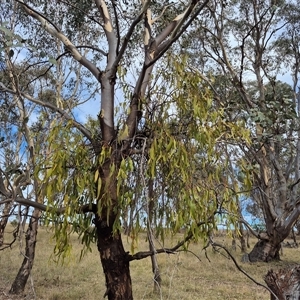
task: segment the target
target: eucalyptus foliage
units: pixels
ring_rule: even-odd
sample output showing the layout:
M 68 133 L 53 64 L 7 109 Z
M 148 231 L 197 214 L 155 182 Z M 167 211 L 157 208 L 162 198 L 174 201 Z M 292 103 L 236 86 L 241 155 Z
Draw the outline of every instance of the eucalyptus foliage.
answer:
M 159 3 L 146 0 L 130 2 L 120 1 L 28 1 L 14 1 L 15 6 L 8 2 L 3 6 L 7 19 L 12 16 L 11 23 L 1 22 L 0 29 L 4 38 L 1 47 L 5 63 L 13 79 L 8 82 L 1 80 L 1 93 L 12 96 L 10 104 L 14 99 L 33 109 L 29 115 L 25 114 L 23 120 L 24 127 L 36 143 L 27 144 L 31 157 L 29 165 L 35 184 L 36 200 L 13 198 L 15 202 L 42 209 L 47 224 L 53 228 L 56 241 L 55 252 L 65 259 L 71 249 L 71 233 L 77 232 L 84 246 L 83 251 L 91 249 L 91 244 L 96 241 L 106 279 L 108 299 L 132 299 L 129 261 L 156 254 L 156 250 L 135 253 L 135 242 L 140 231 L 153 229 L 156 236 L 164 237 L 166 233 L 174 234 L 185 228 L 185 239 L 171 250 L 161 249 L 157 253 L 176 251 L 180 246 L 187 247 L 189 240 L 201 238 L 205 240 L 217 226 L 217 220 L 226 214 L 229 226 L 238 221 L 237 206 L 239 185 L 228 177 L 228 159 L 224 152 L 225 148 L 235 149 L 238 143 L 250 148 L 249 132 L 246 128 L 247 122 L 242 118 L 228 119 L 225 107 L 219 104 L 211 88 L 200 72 L 190 65 L 190 54 L 177 47 L 181 43 L 192 49 L 186 38 L 204 20 L 211 11 L 210 1 L 199 1 L 193 0 L 188 3 Z M 125 252 L 121 237 L 122 228 L 130 218 L 130 226 L 132 241 L 131 253 Z M 94 116 L 87 118 L 80 115 L 86 102 L 95 110 Z M 36 78 L 23 82 L 30 70 L 36 70 Z M 218 74 L 209 74 L 210 78 L 216 78 Z

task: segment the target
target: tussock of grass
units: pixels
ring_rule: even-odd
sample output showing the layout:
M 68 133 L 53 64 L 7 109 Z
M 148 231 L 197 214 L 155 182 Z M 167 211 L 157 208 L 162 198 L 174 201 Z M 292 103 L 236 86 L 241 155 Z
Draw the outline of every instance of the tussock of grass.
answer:
M 150 258 L 131 262 L 131 274 L 135 299 L 151 300 L 160 299 L 176 300 L 180 299 L 189 300 L 210 300 L 214 299 L 259 300 L 270 299 L 269 293 L 264 289 L 257 286 L 236 269 L 232 261 L 209 248 L 207 252 L 210 262 L 202 251 L 203 244 L 190 244 L 190 249 L 196 256 L 188 252 L 181 252 L 172 255 L 162 254 L 158 256 L 159 265 L 163 282 L 159 293 L 153 293 L 153 283 Z M 95 244 L 92 253 L 88 253 L 82 260 L 78 261 L 82 245 L 74 236 L 74 248 L 70 261 L 64 265 L 58 265 L 50 259 L 54 244 L 51 240 L 51 234 L 44 229 L 39 229 L 36 257 L 31 279 L 33 284 L 28 283 L 26 290 L 27 299 L 33 299 L 35 294 L 37 299 L 57 300 L 82 299 L 102 299 L 105 292 L 105 283 L 98 253 Z M 17 273 L 23 258 L 20 252 L 20 244 L 16 242 L 11 249 L 0 252 L 0 299 L 10 299 L 5 296 Z M 241 264 L 242 268 L 246 271 L 256 280 L 264 284 L 263 277 L 270 268 L 277 269 L 298 261 L 299 249 L 284 249 L 282 261 L 269 264 L 262 263 L 250 264 Z M 147 243 L 142 236 L 139 242 L 139 249 L 143 250 L 147 249 Z M 218 242 L 230 244 L 230 239 L 219 238 Z M 238 250 L 234 255 L 239 262 L 242 255 Z M 123 243 L 130 249 L 126 237 Z M 256 242 L 253 238 L 252 245 Z

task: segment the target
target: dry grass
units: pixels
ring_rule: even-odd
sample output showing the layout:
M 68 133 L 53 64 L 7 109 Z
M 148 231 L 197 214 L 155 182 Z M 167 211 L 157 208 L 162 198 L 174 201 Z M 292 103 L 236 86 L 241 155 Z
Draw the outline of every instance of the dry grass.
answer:
M 133 285 L 134 298 L 139 300 L 162 299 L 176 300 L 180 299 L 189 300 L 236 299 L 261 300 L 271 298 L 265 289 L 257 286 L 236 269 L 232 261 L 209 248 L 207 252 L 210 262 L 205 256 L 202 244 L 192 244 L 190 248 L 198 257 L 190 253 L 181 252 L 173 255 L 159 255 L 159 263 L 163 281 L 161 290 L 159 295 L 153 294 L 153 284 L 150 258 L 139 261 L 132 261 L 131 266 L 131 273 Z M 31 279 L 27 286 L 25 299 L 41 299 L 53 300 L 86 299 L 102 299 L 105 292 L 105 284 L 98 253 L 95 244 L 92 253 L 88 254 L 78 263 L 81 247 L 75 236 L 73 253 L 69 263 L 65 265 L 57 265 L 50 257 L 53 250 L 53 243 L 51 239 L 51 234 L 44 229 L 39 230 L 36 258 Z M 20 266 L 22 259 L 19 243 L 15 243 L 12 249 L 0 252 L 0 299 L 13 299 L 5 296 Z M 241 264 L 242 268 L 258 281 L 263 283 L 263 277 L 270 268 L 276 269 L 297 262 L 299 254 L 299 249 L 284 249 L 283 261 L 270 264 L 261 263 L 251 264 Z M 138 245 L 141 250 L 147 250 L 147 243 L 142 237 Z M 230 240 L 219 238 L 218 242 L 230 245 Z M 242 254 L 237 252 L 233 254 L 239 262 Z M 125 245 L 129 246 L 125 238 Z M 256 242 L 253 238 L 252 245 Z

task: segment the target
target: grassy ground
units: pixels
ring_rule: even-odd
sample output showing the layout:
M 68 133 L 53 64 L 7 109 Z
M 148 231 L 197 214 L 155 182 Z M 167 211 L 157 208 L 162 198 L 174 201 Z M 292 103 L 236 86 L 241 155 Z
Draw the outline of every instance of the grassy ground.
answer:
M 161 299 L 177 300 L 182 299 L 187 300 L 238 299 L 259 300 L 270 299 L 269 293 L 264 289 L 256 285 L 237 270 L 232 261 L 208 248 L 207 253 L 210 261 L 206 258 L 202 244 L 192 244 L 190 248 L 198 257 L 190 253 L 181 252 L 173 255 L 159 255 L 159 265 L 161 270 L 163 282 L 159 296 L 153 293 L 153 284 L 150 258 L 139 261 L 132 261 L 131 266 L 131 273 L 133 285 L 134 299 L 140 300 Z M 50 257 L 53 250 L 53 242 L 51 242 L 51 234 L 44 229 L 39 229 L 36 258 L 32 275 L 27 285 L 25 299 L 67 300 L 72 299 L 102 299 L 105 292 L 105 284 L 98 253 L 95 244 L 92 253 L 89 253 L 78 263 L 81 245 L 74 235 L 74 247 L 70 262 L 65 265 L 57 265 Z M 15 243 L 13 248 L 0 252 L 0 299 L 13 299 L 6 294 L 20 266 L 22 259 L 20 252 L 20 243 Z M 270 268 L 276 269 L 296 263 L 299 255 L 299 249 L 284 249 L 282 261 L 270 264 L 261 263 L 251 264 L 241 264 L 242 268 L 257 281 L 263 283 L 263 277 Z M 148 245 L 142 237 L 139 243 L 140 250 L 146 250 Z M 225 238 L 218 238 L 218 242 L 223 243 L 230 247 L 230 240 Z M 237 251 L 234 255 L 240 263 L 241 254 Z M 253 238 L 252 245 L 256 242 Z M 129 246 L 125 240 L 125 246 Z

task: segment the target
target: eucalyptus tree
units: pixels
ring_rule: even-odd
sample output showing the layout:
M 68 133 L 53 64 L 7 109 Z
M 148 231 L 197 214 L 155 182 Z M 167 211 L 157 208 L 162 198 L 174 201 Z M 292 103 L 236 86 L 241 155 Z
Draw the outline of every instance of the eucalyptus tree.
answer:
M 2 250 L 6 248 L 11 247 L 12 243 L 16 241 L 16 233 L 19 231 L 17 226 L 13 231 L 12 238 L 4 240 L 4 232 L 10 217 L 14 216 L 16 218 L 20 213 L 12 201 L 8 200 L 7 197 L 9 194 L 7 190 L 8 186 L 8 181 L 13 186 L 17 187 L 19 182 L 23 177 L 22 175 L 24 166 L 21 161 L 22 153 L 20 149 L 23 144 L 21 133 L 13 130 L 14 124 L 18 122 L 16 116 L 7 110 L 8 106 L 7 99 L 3 98 L 1 100 L 1 142 L 0 146 L 1 164 L 0 170 L 1 174 L 0 181 L 1 198 L 0 203 L 0 209 L 1 213 L 0 222 L 0 249 Z
M 7 244 L 11 245 L 16 239 L 17 235 L 22 233 L 29 213 L 29 206 L 23 207 L 15 202 L 16 199 L 36 198 L 28 187 L 33 184 L 33 188 L 37 189 L 37 181 L 32 182 L 31 178 L 32 166 L 34 159 L 34 151 L 26 152 L 24 149 L 28 147 L 32 149 L 33 143 L 28 123 L 28 119 L 32 111 L 33 106 L 25 105 L 24 99 L 19 98 L 14 94 L 1 93 L 1 133 L 3 137 L 1 148 L 1 203 L 4 207 L 1 217 L 1 235 L 3 239 L 4 230 L 10 217 L 15 214 L 18 219 L 18 225 L 13 234 L 13 240 L 9 243 L 2 241 L 2 249 L 6 248 Z M 16 64 L 14 56 L 14 50 L 7 47 L 11 41 L 7 40 L 5 32 L 1 31 L 1 37 L 1 82 L 11 89 L 16 93 L 16 87 L 20 82 L 25 83 L 30 77 L 19 80 L 24 69 L 22 66 Z M 10 5 L 1 4 L 1 14 L 2 18 L 7 18 L 11 30 L 13 30 L 18 24 L 14 17 L 14 11 L 9 9 Z M 39 210 L 33 209 L 31 220 L 25 237 L 29 237 L 31 234 L 36 235 L 37 223 L 39 215 Z M 30 248 L 26 247 L 25 255 L 29 259 L 24 259 L 23 268 L 31 270 L 33 259 L 31 259 L 31 253 L 27 251 Z M 30 91 L 30 89 L 27 85 L 23 90 Z M 24 272 L 23 276 L 29 276 Z
M 9 218 L 13 212 L 12 208 L 16 206 L 16 200 L 32 199 L 39 203 L 38 190 L 38 180 L 36 179 L 32 182 L 31 177 L 32 167 L 35 161 L 34 143 L 28 123 L 28 119 L 32 111 L 32 107 L 28 107 L 23 100 L 15 94 L 9 95 L 4 94 L 3 101 L 5 114 L 1 114 L 7 119 L 2 124 L 9 124 L 5 129 L 4 138 L 8 143 L 2 148 L 4 156 L 1 159 L 1 193 L 4 199 L 0 202 L 5 206 L 1 220 L 1 231 L 3 232 Z M 18 276 L 19 280 L 25 279 L 26 282 L 30 272 L 34 258 L 35 244 L 35 240 L 37 229 L 37 225 L 40 213 L 38 209 L 34 207 L 30 220 L 26 234 L 26 250 L 24 254 L 24 260 L 21 268 L 23 271 Z M 5 51 L 6 68 L 3 71 L 3 75 L 7 76 L 4 81 L 10 81 L 7 85 L 12 91 L 16 92 L 16 87 L 18 84 L 19 75 L 13 67 L 13 63 L 9 51 Z M 21 210 L 21 205 L 19 205 L 18 220 L 18 232 L 14 232 L 14 238 L 19 233 L 23 232 L 29 210 L 26 205 L 24 215 Z M 27 188 L 32 185 L 34 193 Z M 15 136 L 15 143 L 11 140 Z M 23 151 L 28 147 L 29 151 Z M 33 242 L 31 246 L 27 244 Z M 15 286 L 14 289 L 19 290 Z
M 300 41 L 297 33 L 300 25 L 299 20 L 299 1 L 291 1 L 287 6 L 287 7 L 282 13 L 283 19 L 288 23 L 276 42 L 276 46 L 278 50 L 277 58 L 285 57 L 288 59 L 283 61 L 284 67 L 288 69 L 291 75 L 293 97 L 291 97 L 298 119 L 300 114 L 300 110 L 299 83 L 298 85 L 300 68 L 299 61 L 299 51 Z M 300 179 L 300 136 L 299 125 L 297 124 L 294 135 L 289 141 L 292 146 L 292 150 L 294 154 L 294 159 L 291 166 L 293 182 L 291 186 L 293 198 L 296 199 L 299 191 L 298 183 Z M 295 225 L 299 235 L 299 218 Z
M 235 153 L 240 154 L 235 160 L 235 165 L 248 174 L 245 178 L 245 184 L 253 190 L 250 194 L 261 207 L 266 225 L 266 232 L 260 234 L 253 232 L 260 240 L 249 255 L 251 261 L 268 261 L 279 257 L 280 244 L 288 235 L 300 214 L 297 189 L 299 168 L 296 163 L 299 159 L 298 140 L 297 134 L 299 121 L 296 112 L 295 88 L 293 95 L 290 88 L 278 81 L 278 72 L 289 73 L 289 68 L 294 70 L 297 62 L 290 59 L 289 55 L 283 54 L 279 41 L 279 35 L 283 32 L 289 41 L 290 37 L 291 16 L 297 15 L 297 11 L 292 8 L 296 1 L 266 1 L 251 0 L 243 1 L 211 1 L 208 6 L 211 17 L 200 21 L 198 26 L 193 35 L 192 46 L 202 48 L 202 55 L 192 57 L 194 65 L 197 65 L 199 74 L 209 85 L 220 105 L 225 107 L 228 112 L 226 118 L 244 120 L 251 132 L 251 145 L 240 144 L 241 151 Z M 211 78 L 222 75 L 226 77 L 229 85 L 224 92 Z M 225 92 L 236 91 L 231 94 Z
M 220 184 L 220 171 L 217 163 L 221 155 L 216 144 L 225 139 L 241 138 L 247 140 L 247 132 L 243 130 L 243 122 L 223 122 L 223 110 L 211 106 L 212 94 L 202 83 L 200 77 L 185 69 L 186 57 L 179 55 L 175 43 L 188 32 L 191 24 L 197 19 L 206 18 L 208 1 L 193 0 L 188 3 L 153 3 L 147 0 L 128 2 L 105 1 L 101 0 L 72 2 L 68 1 L 28 1 L 16 0 L 20 20 L 26 29 L 18 28 L 12 35 L 4 23 L 0 29 L 12 40 L 20 39 L 23 48 L 39 54 L 41 60 L 52 63 L 57 69 L 54 78 L 58 82 L 53 101 L 48 101 L 40 94 L 22 89 L 20 85 L 10 86 L 1 81 L 0 88 L 3 93 L 13 95 L 17 101 L 24 101 L 51 111 L 60 117 L 50 126 L 47 141 L 50 151 L 34 165 L 33 178 L 40 181 L 42 187 L 38 192 L 47 205 L 38 205 L 33 201 L 27 203 L 38 209 L 46 209 L 46 214 L 54 226 L 56 241 L 55 251 L 64 257 L 70 249 L 70 232 L 78 232 L 87 248 L 96 240 L 106 281 L 106 296 L 110 299 L 133 299 L 129 266 L 131 261 L 152 256 L 156 253 L 170 253 L 187 244 L 191 238 L 206 237 L 215 226 L 215 214 L 224 207 L 233 211 L 236 206 L 231 190 Z M 187 228 L 185 239 L 173 247 L 134 253 L 125 252 L 121 236 L 122 217 L 129 208 L 136 211 L 135 229 L 139 228 L 146 216 L 162 236 L 166 228 L 175 233 L 182 227 Z M 73 75 L 81 67 L 87 76 L 71 82 L 83 88 L 95 85 L 98 90 L 94 98 L 98 100 L 89 104 L 98 114 L 98 119 L 84 125 L 80 122 L 78 112 L 69 102 L 73 99 L 63 96 L 70 81 L 58 79 L 68 72 Z M 140 175 L 157 185 L 159 197 L 153 198 L 150 192 L 140 199 L 136 198 L 138 189 L 128 190 L 128 178 L 134 178 L 135 168 L 140 168 Z M 33 31 L 41 38 L 36 45 L 31 38 Z M 9 53 L 15 46 L 11 43 L 5 45 L 5 51 Z M 139 213 L 138 206 L 145 208 L 152 206 L 151 212 L 144 209 L 144 214 Z M 158 63 L 169 52 L 162 69 Z M 59 64 L 65 61 L 68 67 L 61 69 Z M 159 93 L 158 85 L 163 85 L 164 93 Z M 36 55 L 35 66 L 41 62 Z M 142 184 L 144 191 L 151 188 Z M 70 71 L 72 63 L 77 66 Z M 83 84 L 85 77 L 89 82 Z M 163 76 L 153 76 L 159 73 Z
M 45 209 L 43 190 L 44 186 L 40 180 L 46 166 L 44 162 L 51 151 L 51 146 L 46 139 L 50 128 L 57 126 L 60 119 L 47 108 L 28 102 L 25 98 L 18 96 L 19 91 L 25 92 L 38 97 L 40 101 L 60 107 L 62 106 L 62 99 L 68 99 L 68 106 L 64 108 L 66 112 L 70 112 L 76 103 L 78 105 L 78 96 L 81 92 L 74 78 L 80 79 L 81 73 L 81 68 L 77 68 L 76 72 L 72 72 L 73 63 L 55 62 L 55 67 L 51 64 L 54 47 L 57 51 L 65 51 L 57 44 L 47 45 L 47 53 L 37 49 L 41 49 L 41 43 L 45 42 L 40 34 L 38 27 L 31 27 L 31 33 L 30 38 L 18 36 L 16 28 L 21 29 L 22 34 L 26 34 L 28 24 L 20 14 L 17 3 L 6 2 L 1 4 L 1 68 L 1 85 L 10 89 L 11 93 L 1 92 L 1 134 L 3 138 L 1 146 L 1 204 L 3 208 L 0 223 L 1 244 L 3 249 L 11 245 L 17 238 L 22 240 L 24 231 L 26 239 L 25 248 L 21 250 L 24 259 L 17 275 L 11 287 L 10 293 L 19 293 L 23 291 L 32 268 L 34 260 L 38 224 L 41 213 L 41 208 Z M 4 243 L 3 238 L 4 230 L 8 221 L 14 214 L 18 221 L 18 225 L 13 233 L 12 240 Z M 85 79 L 80 88 L 86 87 L 92 94 L 82 99 L 90 98 L 93 93 L 85 84 Z M 37 165 L 41 170 L 38 176 L 34 176 Z M 62 83 L 68 79 L 68 85 L 61 89 Z M 33 209 L 29 209 L 33 200 L 35 204 Z M 29 226 L 25 227 L 29 217 Z M 26 41 L 28 47 L 23 47 Z

